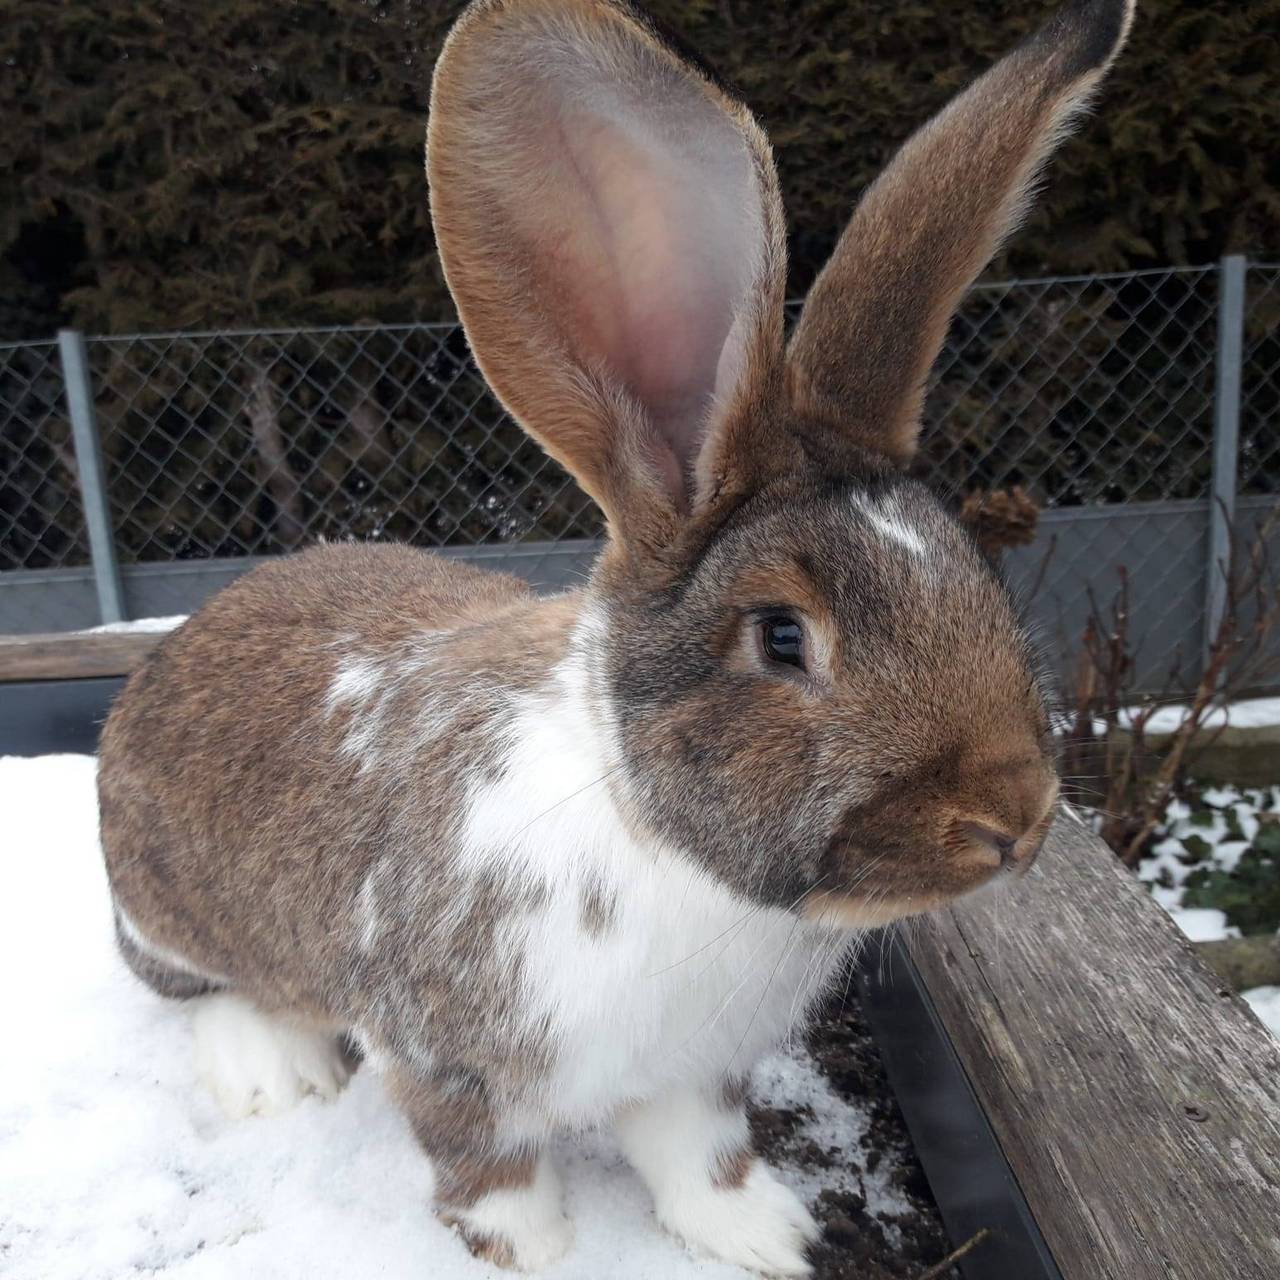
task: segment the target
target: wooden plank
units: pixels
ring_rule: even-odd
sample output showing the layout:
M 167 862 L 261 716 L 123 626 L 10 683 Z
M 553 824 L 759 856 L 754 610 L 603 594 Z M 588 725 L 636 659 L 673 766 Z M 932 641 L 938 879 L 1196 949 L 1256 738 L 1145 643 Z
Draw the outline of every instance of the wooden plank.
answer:
M 146 632 L 72 632 L 44 634 L 0 636 L 0 682 L 46 679 L 72 679 L 129 674 L 159 642 L 166 633 Z
M 1065 816 L 1056 824 L 1037 868 L 1023 881 L 940 914 L 915 930 L 908 947 L 1065 1280 L 1274 1280 L 1280 1276 L 1280 1044 L 1203 963 L 1163 911 L 1079 820 Z

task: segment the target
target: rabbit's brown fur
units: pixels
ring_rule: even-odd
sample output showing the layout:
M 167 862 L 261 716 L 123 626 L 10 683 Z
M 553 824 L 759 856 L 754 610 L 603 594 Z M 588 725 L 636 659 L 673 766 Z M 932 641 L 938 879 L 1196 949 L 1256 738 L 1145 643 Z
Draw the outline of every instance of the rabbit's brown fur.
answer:
M 364 707 L 355 701 L 325 709 L 336 666 L 358 637 L 359 653 L 375 664 L 413 663 L 441 635 L 445 640 L 430 666 L 430 694 L 457 709 L 439 738 L 405 744 L 396 726 L 412 729 L 422 688 L 409 681 L 382 694 L 380 750 L 404 751 L 426 784 L 406 797 L 434 887 L 450 901 L 449 828 L 458 821 L 458 792 L 468 775 L 500 768 L 489 732 L 495 708 L 483 689 L 485 682 L 515 691 L 535 687 L 563 648 L 578 607 L 572 597 L 538 602 L 522 581 L 449 563 L 408 547 L 333 544 L 257 570 L 214 598 L 197 619 L 162 641 L 127 687 L 103 731 L 100 774 L 101 826 L 116 898 L 148 942 L 181 953 L 194 968 L 270 1007 L 307 1012 L 325 1025 L 356 1026 L 368 1013 L 353 994 L 352 970 L 368 970 L 370 960 L 353 955 L 349 924 L 354 890 L 376 854 L 395 840 L 389 828 L 406 815 L 367 809 L 367 758 L 344 748 Z M 467 915 L 404 975 L 453 1042 L 477 1041 L 504 1011 L 470 1009 L 446 976 L 462 950 L 470 964 L 484 963 L 486 939 L 506 912 L 533 905 L 529 895 L 483 881 L 469 885 Z M 522 1076 L 537 1058 L 536 1046 L 525 1043 L 510 1068 Z M 335 810 L 353 818 L 350 828 L 334 827 Z M 245 900 L 270 907 L 246 918 Z

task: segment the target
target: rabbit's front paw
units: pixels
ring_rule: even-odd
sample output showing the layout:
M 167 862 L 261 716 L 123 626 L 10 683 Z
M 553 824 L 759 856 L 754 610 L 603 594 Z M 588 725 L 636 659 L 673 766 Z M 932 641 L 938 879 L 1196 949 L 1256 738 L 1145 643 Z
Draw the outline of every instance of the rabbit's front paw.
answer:
M 541 1271 L 561 1258 L 572 1246 L 574 1235 L 572 1224 L 563 1212 L 560 1181 L 545 1156 L 539 1160 L 532 1183 L 487 1192 L 468 1207 L 442 1205 L 439 1211 L 442 1221 L 456 1228 L 473 1254 L 502 1267 L 528 1272 Z
M 709 1182 L 695 1189 L 687 1188 L 684 1196 L 658 1204 L 659 1221 L 696 1251 L 770 1275 L 807 1276 L 812 1270 L 806 1256 L 806 1245 L 817 1238 L 821 1231 L 800 1199 L 776 1177 L 762 1161 L 757 1158 L 740 1184 L 726 1188 Z

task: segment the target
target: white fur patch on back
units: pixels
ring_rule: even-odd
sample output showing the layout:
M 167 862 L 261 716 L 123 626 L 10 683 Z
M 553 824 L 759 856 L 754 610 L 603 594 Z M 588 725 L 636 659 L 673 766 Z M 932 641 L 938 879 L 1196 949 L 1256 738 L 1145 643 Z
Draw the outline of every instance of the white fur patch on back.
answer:
M 366 954 L 373 950 L 379 936 L 381 925 L 378 898 L 377 880 L 379 867 L 375 865 L 362 880 L 357 899 L 356 914 L 356 923 L 358 928 L 357 945 L 359 951 Z
M 377 691 L 382 680 L 381 666 L 371 658 L 352 655 L 340 660 L 326 697 L 326 711 L 330 714 L 340 706 L 348 703 L 360 705 L 368 702 Z
M 382 665 L 370 657 L 351 653 L 340 660 L 326 696 L 326 715 L 332 715 L 341 707 L 350 707 L 351 713 L 348 729 L 341 748 L 343 753 L 361 759 L 362 768 L 373 763 L 373 748 L 380 726 L 380 714 L 370 707 L 385 681 Z
M 406 759 L 391 759 L 442 735 L 467 704 L 467 691 L 446 683 L 431 696 L 419 697 L 424 691 L 421 677 L 439 661 L 441 646 L 450 633 L 426 630 L 417 633 L 390 655 L 379 658 L 358 651 L 346 652 L 339 659 L 324 701 L 327 716 L 348 707 L 349 719 L 340 752 L 359 761 L 362 774 L 386 763 L 411 763 Z M 413 733 L 406 732 L 405 714 L 412 715 Z

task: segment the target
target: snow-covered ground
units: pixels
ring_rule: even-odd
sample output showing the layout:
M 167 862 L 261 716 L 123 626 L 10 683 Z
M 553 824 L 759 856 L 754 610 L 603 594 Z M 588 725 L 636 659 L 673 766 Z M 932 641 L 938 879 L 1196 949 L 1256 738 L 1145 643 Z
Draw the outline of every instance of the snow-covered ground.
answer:
M 1263 986 L 1244 992 L 1243 997 L 1264 1024 L 1268 1026 L 1274 1036 L 1280 1039 L 1280 986 Z
M 116 956 L 97 839 L 92 757 L 0 758 L 0 1024 L 8 1033 L 0 1060 L 0 1274 L 7 1280 L 108 1280 L 140 1274 L 168 1279 L 340 1280 L 471 1280 L 504 1274 L 476 1261 L 429 1213 L 430 1169 L 372 1071 L 361 1068 L 336 1103 L 310 1098 L 280 1117 L 226 1120 L 194 1077 L 187 1006 L 157 998 L 131 976 Z M 748 1274 L 733 1267 L 695 1259 L 655 1226 L 646 1192 L 603 1135 L 564 1144 L 559 1152 L 577 1244 L 547 1280 L 726 1280 Z M 761 1063 L 756 1091 L 779 1105 L 812 1108 L 809 1136 L 824 1150 L 857 1151 L 869 1119 L 832 1091 L 811 1061 L 798 1052 Z M 883 1165 L 871 1176 L 842 1162 L 832 1171 L 782 1169 L 783 1176 L 811 1201 L 823 1187 L 860 1189 L 871 1212 L 907 1209 Z
M 1193 942 L 1238 936 L 1240 931 L 1229 926 L 1223 911 L 1183 906 L 1187 877 L 1201 868 L 1233 872 L 1257 834 L 1260 823 L 1259 814 L 1280 811 L 1280 786 L 1266 790 L 1213 787 L 1199 793 L 1208 810 L 1194 813 L 1184 801 L 1174 800 L 1166 810 L 1162 836 L 1138 866 L 1138 878 L 1150 884 L 1153 896 L 1165 908 Z
M 1199 792 L 1206 808 L 1195 813 L 1185 802 L 1174 800 L 1167 809 L 1161 837 L 1138 867 L 1138 877 L 1149 884 L 1152 894 L 1191 941 L 1211 941 L 1240 936 L 1240 930 L 1230 924 L 1224 910 L 1183 905 L 1188 877 L 1200 869 L 1233 873 L 1258 833 L 1263 814 L 1273 819 L 1280 810 L 1280 786 L 1264 789 L 1240 789 L 1221 785 Z M 1280 987 L 1261 987 L 1241 993 L 1263 1022 L 1280 1039 Z
M 1226 706 L 1210 707 L 1203 715 L 1202 723 L 1205 730 L 1215 730 L 1225 727 L 1236 729 L 1266 729 L 1280 726 L 1280 697 L 1272 697 L 1237 700 Z M 1187 718 L 1190 708 L 1185 704 L 1171 703 L 1158 707 L 1148 715 L 1144 723 L 1146 735 L 1156 737 L 1173 734 Z M 1053 718 L 1054 731 L 1060 735 L 1071 734 L 1076 721 L 1071 713 L 1062 712 Z M 1125 707 L 1118 710 L 1118 723 L 1123 730 L 1131 728 L 1135 715 L 1146 712 L 1146 707 Z M 1094 719 L 1093 731 L 1099 735 L 1104 734 L 1107 726 L 1103 719 Z
M 174 616 L 155 617 L 103 624 L 87 629 L 94 633 L 129 634 L 149 634 L 164 633 L 175 629 L 186 620 L 188 615 L 172 615 Z
M 1227 706 L 1211 708 L 1204 716 L 1204 728 L 1216 729 L 1225 725 L 1235 728 L 1262 728 L 1280 725 L 1280 696 L 1235 701 Z M 1169 704 L 1156 709 L 1145 722 L 1145 733 L 1152 735 L 1174 734 L 1187 717 L 1190 708 L 1182 704 Z M 1126 708 L 1119 712 L 1121 726 L 1128 728 L 1132 722 L 1133 713 Z M 1097 727 L 1100 733 L 1106 726 L 1099 720 Z

